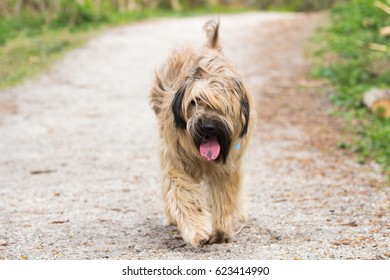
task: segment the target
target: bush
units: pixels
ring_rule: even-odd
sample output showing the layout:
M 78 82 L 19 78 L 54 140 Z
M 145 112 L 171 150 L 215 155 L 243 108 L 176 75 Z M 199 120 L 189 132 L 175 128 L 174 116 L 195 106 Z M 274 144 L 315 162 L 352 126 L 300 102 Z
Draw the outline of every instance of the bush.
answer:
M 50 24 L 51 25 L 56 27 L 65 26 L 77 26 L 94 23 L 100 23 L 107 22 L 109 13 L 112 9 L 111 3 L 103 0 L 99 7 L 91 0 L 87 0 L 79 2 L 72 0 L 62 0 L 61 5 L 60 12 Z

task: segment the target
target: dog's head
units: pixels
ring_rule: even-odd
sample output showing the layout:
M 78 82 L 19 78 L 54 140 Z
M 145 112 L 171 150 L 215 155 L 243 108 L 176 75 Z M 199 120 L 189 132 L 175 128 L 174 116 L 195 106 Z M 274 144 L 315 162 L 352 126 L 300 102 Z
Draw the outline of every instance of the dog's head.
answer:
M 250 109 L 247 92 L 240 77 L 227 65 L 222 56 L 217 53 L 210 56 L 200 57 L 193 71 L 179 89 L 176 93 L 172 102 L 172 110 L 174 118 L 174 122 L 177 129 L 187 130 L 187 135 L 192 138 L 193 142 L 201 156 L 208 161 L 216 160 L 214 161 L 225 163 L 230 151 L 235 144 L 239 143 L 239 139 L 243 137 L 247 134 L 249 121 Z

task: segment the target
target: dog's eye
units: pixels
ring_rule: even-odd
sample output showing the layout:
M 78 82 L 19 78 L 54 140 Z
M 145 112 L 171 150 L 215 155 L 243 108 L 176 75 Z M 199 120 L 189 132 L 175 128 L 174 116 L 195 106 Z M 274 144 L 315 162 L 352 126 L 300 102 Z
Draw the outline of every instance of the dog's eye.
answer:
M 193 99 L 190 103 L 191 106 L 194 107 L 196 106 L 196 101 L 194 100 Z

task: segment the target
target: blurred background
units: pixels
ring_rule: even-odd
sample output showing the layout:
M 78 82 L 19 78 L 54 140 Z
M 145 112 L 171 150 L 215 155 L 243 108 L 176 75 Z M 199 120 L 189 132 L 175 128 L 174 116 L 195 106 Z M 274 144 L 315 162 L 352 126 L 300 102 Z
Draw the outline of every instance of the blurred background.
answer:
M 342 0 L 1 0 L 0 5 L 0 89 L 17 84 L 23 77 L 32 75 L 40 69 L 51 63 L 51 59 L 71 48 L 79 45 L 95 31 L 104 27 L 128 23 L 149 18 L 191 15 L 213 13 L 229 13 L 260 10 L 297 11 L 315 11 L 332 7 L 335 3 L 346 2 Z
M 113 13 L 138 10 L 143 9 L 170 9 L 178 11 L 197 8 L 228 7 L 233 7 L 237 8 L 248 7 L 256 9 L 281 9 L 290 10 L 309 11 L 327 8 L 337 2 L 341 2 L 344 0 L 2 0 L 0 9 L 2 14 L 6 16 L 19 16 L 25 13 L 35 14 L 40 13 L 45 13 L 48 17 L 48 21 L 57 20 L 60 18 L 65 19 L 70 16 L 74 20 L 84 18 L 84 20 L 92 19 L 97 20 L 102 19 Z
M 252 11 L 317 12 L 325 13 L 329 20 L 328 24 L 319 30 L 312 40 L 316 46 L 312 59 L 315 63 L 312 70 L 313 78 L 327 80 L 334 90 L 331 98 L 355 135 L 355 139 L 338 143 L 339 148 L 351 150 L 359 155 L 361 164 L 371 158 L 384 165 L 390 177 L 390 94 L 387 90 L 390 86 L 390 0 L 384 0 L 0 0 L 0 90 L 14 86 L 26 78 L 40 73 L 69 50 L 79 46 L 105 28 L 150 18 L 217 13 L 230 13 Z M 366 98 L 368 91 L 379 88 L 382 107 L 375 106 L 378 97 Z
M 343 0 L 1 0 L 0 9 L 1 22 L 0 37 L 0 43 L 4 43 L 9 37 L 21 31 L 21 29 L 38 30 L 45 27 L 52 28 L 62 28 L 68 26 L 75 28 L 85 27 L 86 25 L 108 23 L 117 23 L 158 16 L 163 14 L 168 15 L 179 15 L 193 13 L 222 12 L 234 12 L 248 10 L 272 10 L 295 11 L 314 11 L 328 8 L 339 2 L 343 2 Z

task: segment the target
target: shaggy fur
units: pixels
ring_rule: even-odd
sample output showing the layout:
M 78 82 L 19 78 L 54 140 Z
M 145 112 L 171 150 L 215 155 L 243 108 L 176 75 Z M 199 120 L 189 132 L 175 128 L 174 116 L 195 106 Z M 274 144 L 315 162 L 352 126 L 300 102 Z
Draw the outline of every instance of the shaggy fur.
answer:
M 247 219 L 242 187 L 242 157 L 248 143 L 249 135 L 253 125 L 253 115 L 252 100 L 239 74 L 227 61 L 221 51 L 218 39 L 219 21 L 211 20 L 204 25 L 207 36 L 207 45 L 199 50 L 188 48 L 176 51 L 172 55 L 157 73 L 151 94 L 151 105 L 157 117 L 160 133 L 160 156 L 163 180 L 162 191 L 168 224 L 176 225 L 185 241 L 196 247 L 208 244 L 231 241 L 240 222 Z M 202 141 L 209 137 L 216 137 L 220 146 L 220 152 L 217 158 L 209 161 L 203 158 L 199 151 Z

